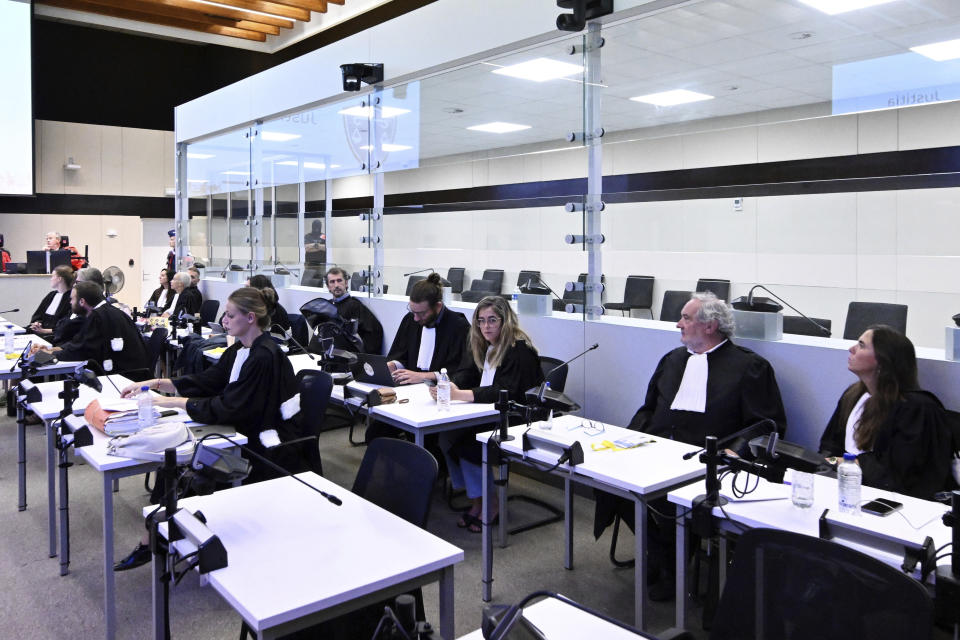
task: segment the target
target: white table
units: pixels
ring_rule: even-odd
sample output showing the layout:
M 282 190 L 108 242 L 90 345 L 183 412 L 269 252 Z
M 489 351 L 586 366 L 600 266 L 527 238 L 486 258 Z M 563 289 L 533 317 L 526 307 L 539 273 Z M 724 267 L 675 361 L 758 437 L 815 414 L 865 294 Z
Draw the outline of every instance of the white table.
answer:
M 573 569 L 573 499 L 572 482 L 599 489 L 633 501 L 635 505 L 635 626 L 643 630 L 646 601 L 646 561 L 647 501 L 666 495 L 669 491 L 703 476 L 705 467 L 695 457 L 685 461 L 682 454 L 697 450 L 695 446 L 656 437 L 652 443 L 621 451 L 604 450 L 594 451 L 590 445 L 622 438 L 640 436 L 639 432 L 593 421 L 593 425 L 602 425 L 605 432 L 590 436 L 577 426 L 589 422 L 579 417 L 567 415 L 554 420 L 553 428 L 547 431 L 541 429 L 542 423 L 534 423 L 533 430 L 561 438 L 579 441 L 584 451 L 584 462 L 574 467 L 564 464 L 550 472 L 564 479 L 565 539 L 565 568 Z M 541 469 L 553 467 L 559 455 L 540 449 L 522 450 L 522 435 L 527 426 L 516 426 L 508 431 L 515 439 L 498 444 L 506 460 L 530 463 Z M 483 546 L 482 599 L 488 602 L 492 596 L 493 548 L 491 526 L 483 524 Z M 483 473 L 483 522 L 488 524 L 492 519 L 489 480 L 489 473 Z M 506 511 L 505 487 L 500 487 L 500 546 L 506 545 Z M 496 433 L 477 434 L 477 438 L 483 445 L 483 463 L 485 468 L 492 463 L 491 447 L 487 440 Z M 500 475 L 506 471 L 503 464 Z
M 448 412 L 440 411 L 435 400 L 430 396 L 429 389 L 425 384 L 417 384 L 392 387 L 397 394 L 397 402 L 370 408 L 361 405 L 362 401 L 359 397 L 345 397 L 345 388 L 364 394 L 380 386 L 353 381 L 345 385 L 335 385 L 331 397 L 331 402 L 361 411 L 370 420 L 380 421 L 412 434 L 417 445 L 423 447 L 426 435 L 498 422 L 500 416 L 492 404 L 452 401 Z M 319 368 L 319 360 L 311 360 L 308 355 L 301 354 L 289 357 L 296 373 L 305 370 L 315 370 Z
M 454 638 L 454 565 L 464 559 L 462 550 L 309 471 L 298 476 L 307 482 L 342 499 L 342 506 L 336 506 L 291 478 L 281 478 L 217 492 L 212 495 L 186 498 L 177 505 L 192 511 L 201 510 L 206 518 L 208 528 L 219 537 L 228 553 L 228 567 L 208 573 L 209 583 L 262 639 L 277 637 L 434 581 L 439 580 L 440 633 L 447 638 Z
M 769 500 L 750 499 L 750 495 L 736 501 L 732 500 L 723 507 L 726 515 L 716 506 L 712 511 L 712 516 L 720 528 L 727 531 L 741 532 L 745 528 L 770 528 L 819 537 L 819 520 L 825 509 L 830 509 L 829 517 L 839 522 L 856 525 L 864 530 L 881 534 L 889 538 L 922 542 L 926 536 L 932 537 L 937 548 L 951 540 L 951 530 L 941 523 L 940 516 L 949 509 L 945 505 L 864 486 L 861 497 L 863 502 L 879 497 L 886 497 L 904 504 L 902 511 L 881 517 L 863 513 L 853 516 L 838 513 L 837 479 L 817 474 L 814 478 L 814 505 L 806 510 L 794 507 L 790 499 L 790 487 L 786 485 L 773 485 L 761 479 L 756 495 L 770 495 L 779 491 L 784 498 Z M 685 588 L 688 558 L 686 553 L 687 523 L 690 515 L 677 521 L 677 556 L 676 629 L 685 628 L 688 592 Z M 836 538 L 837 542 L 865 553 L 899 569 L 904 556 L 878 549 L 867 542 Z M 670 492 L 667 499 L 681 509 L 689 509 L 694 499 L 705 492 L 705 483 L 698 482 Z M 730 484 L 732 476 L 726 476 L 722 484 L 721 495 L 731 496 Z M 721 544 L 720 563 L 721 571 L 720 584 L 724 584 L 725 545 Z M 742 472 L 736 486 L 741 489 L 746 485 Z M 756 480 L 755 476 L 750 476 L 750 487 Z
M 532 624 L 543 633 L 547 640 L 583 640 L 589 638 L 596 638 L 606 640 L 634 640 L 648 636 L 633 632 L 611 623 L 588 612 L 553 598 L 546 598 L 523 608 L 523 616 Z M 458 640 L 483 640 L 482 630 L 478 629 L 462 637 Z
M 4 317 L 0 316 L 0 334 L 2 334 L 2 330 L 6 327 L 7 324 L 12 324 L 13 328 L 15 334 L 23 334 L 27 331 L 25 328 L 12 321 L 9 320 Z

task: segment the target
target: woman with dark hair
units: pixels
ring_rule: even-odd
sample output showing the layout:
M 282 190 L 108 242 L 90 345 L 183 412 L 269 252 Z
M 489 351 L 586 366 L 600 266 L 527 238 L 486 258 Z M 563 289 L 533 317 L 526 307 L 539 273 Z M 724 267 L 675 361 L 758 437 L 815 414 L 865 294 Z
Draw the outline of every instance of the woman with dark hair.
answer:
M 943 404 L 932 394 L 919 388 L 915 351 L 910 339 L 887 325 L 875 325 L 868 328 L 850 349 L 847 368 L 860 379 L 844 392 L 820 442 L 820 452 L 826 456 L 842 456 L 844 452 L 856 454 L 863 473 L 863 484 L 926 499 L 948 486 L 952 453 L 950 432 Z
M 53 271 L 50 278 L 50 286 L 52 290 L 45 296 L 31 318 L 29 329 L 35 334 L 41 336 L 52 336 L 54 329 L 59 321 L 69 316 L 71 312 L 70 291 L 74 283 L 75 277 L 72 267 L 64 265 L 59 265 Z
M 255 274 L 248 281 L 248 286 L 264 291 L 268 290 L 273 293 L 272 298 L 267 298 L 268 311 L 270 315 L 272 325 L 277 325 L 285 331 L 291 329 L 291 324 L 288 314 L 285 309 L 279 302 L 279 296 L 272 282 L 268 276 L 260 274 Z
M 174 296 L 174 293 L 171 288 L 168 270 L 164 268 L 160 272 L 158 280 L 160 285 L 151 295 L 146 304 L 153 303 L 159 309 L 161 313 L 167 310 Z
M 511 400 L 523 401 L 524 391 L 542 383 L 543 375 L 538 354 L 527 334 L 520 329 L 517 316 L 505 299 L 497 296 L 487 296 L 478 303 L 473 315 L 463 360 L 451 379 L 451 401 L 491 403 L 497 400 L 501 390 L 508 390 Z M 481 531 L 479 517 L 482 511 L 482 486 L 481 445 L 475 440 L 474 433 L 465 434 L 458 432 L 452 435 L 447 432 L 440 434 L 440 447 L 445 457 L 454 489 L 464 489 L 472 502 L 471 508 L 458 521 L 458 526 L 477 533 Z M 431 395 L 436 399 L 436 387 L 430 387 Z M 494 505 L 494 513 L 498 513 L 498 506 Z

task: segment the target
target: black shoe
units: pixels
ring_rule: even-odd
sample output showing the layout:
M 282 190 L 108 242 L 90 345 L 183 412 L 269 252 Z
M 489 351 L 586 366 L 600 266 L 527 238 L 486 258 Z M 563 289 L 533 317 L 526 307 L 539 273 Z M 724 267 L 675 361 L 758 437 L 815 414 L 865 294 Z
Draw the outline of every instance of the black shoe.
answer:
M 150 562 L 152 555 L 149 546 L 139 542 L 132 552 L 114 565 L 113 570 L 116 572 L 130 570 L 141 566 Z
M 649 597 L 652 602 L 666 602 L 674 600 L 676 588 L 676 577 L 671 573 L 664 572 L 660 574 L 660 579 L 649 588 L 648 593 Z

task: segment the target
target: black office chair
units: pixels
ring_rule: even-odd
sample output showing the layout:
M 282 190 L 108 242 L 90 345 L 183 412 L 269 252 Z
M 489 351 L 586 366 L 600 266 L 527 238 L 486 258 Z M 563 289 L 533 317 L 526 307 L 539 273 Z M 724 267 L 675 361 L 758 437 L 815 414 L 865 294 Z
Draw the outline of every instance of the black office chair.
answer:
M 461 299 L 466 302 L 478 302 L 485 297 L 499 295 L 499 290 L 496 289 L 496 284 L 491 280 L 472 280 L 470 289 L 462 292 Z
M 360 272 L 352 272 L 350 279 L 350 291 L 361 291 L 362 287 L 366 285 L 366 278 L 363 277 Z
M 312 268 L 305 268 L 301 276 L 300 286 L 321 287 L 325 286 L 324 277 L 324 272 L 322 269 Z
M 565 390 L 565 384 L 568 373 L 568 366 L 560 359 L 544 356 L 539 356 L 539 362 L 546 381 L 550 382 L 551 389 L 561 392 Z
M 460 294 L 464 291 L 465 268 L 452 267 L 448 269 L 447 280 L 450 284 L 452 294 Z
M 520 270 L 517 281 L 517 287 L 521 289 L 521 290 L 529 284 L 538 285 L 540 282 L 541 272 L 538 270 Z
M 426 279 L 426 276 L 422 275 L 413 275 L 409 276 L 406 288 L 406 296 L 409 297 L 412 291 L 414 285 L 418 282 Z
M 219 310 L 220 302 L 214 299 L 208 299 L 203 301 L 199 312 L 201 320 L 204 324 L 211 322 L 215 322 L 217 315 L 217 311 Z
M 302 436 L 312 438 L 303 443 L 302 455 L 308 470 L 323 476 L 322 463 L 316 438 L 323 430 L 323 421 L 333 388 L 333 377 L 328 373 L 317 370 L 303 370 L 298 375 L 300 382 L 299 386 Z
M 410 442 L 393 438 L 377 438 L 369 444 L 358 471 L 352 488 L 352 492 L 419 527 L 426 528 L 432 501 L 431 497 L 438 473 L 438 463 L 430 452 Z
M 624 293 L 624 301 L 620 303 L 607 303 L 604 307 L 609 310 L 619 310 L 624 315 L 631 315 L 634 309 L 647 310 L 650 315 L 650 319 L 653 319 L 652 308 L 654 284 L 654 277 L 648 276 L 629 275 L 626 281 Z
M 712 292 L 717 298 L 725 301 L 729 301 L 730 285 L 730 280 L 724 279 L 702 278 L 698 280 L 695 291 L 698 292 Z
M 305 347 L 309 339 L 309 334 L 310 330 L 305 318 L 301 314 L 291 313 L 288 316 L 290 322 L 292 335 L 295 340 Z
M 585 302 L 585 291 L 568 291 L 564 289 L 562 299 L 553 299 L 552 303 L 554 311 L 565 311 L 567 305 L 571 304 L 576 305 L 583 305 Z M 585 283 L 588 275 L 587 273 L 580 273 L 578 277 L 577 281 L 581 283 Z M 601 274 L 601 283 L 605 284 L 605 274 Z
M 147 342 L 148 360 L 148 370 L 155 371 L 159 358 L 164 352 L 166 345 L 167 338 L 169 334 L 167 328 L 158 327 L 153 330 Z
M 493 293 L 498 294 L 502 292 L 502 287 L 504 275 L 504 270 L 500 269 L 485 269 L 481 279 L 487 281 L 491 281 L 494 285 Z
M 664 292 L 660 313 L 660 321 L 676 322 L 680 320 L 682 309 L 685 304 L 690 300 L 691 292 L 687 291 L 668 290 Z
M 804 335 L 824 337 L 829 337 L 829 335 L 820 330 L 803 317 L 797 316 L 791 316 L 783 315 L 783 333 L 799 335 Z M 827 330 L 831 330 L 833 322 L 829 319 L 811 317 L 810 319 L 826 328 Z
M 867 555 L 836 543 L 797 533 L 767 529 L 754 529 L 740 536 L 710 635 L 710 640 L 727 640 L 762 637 L 766 640 L 813 638 L 820 640 L 846 640 L 850 638 L 869 638 L 873 640 L 923 639 L 933 637 L 933 602 L 922 584 L 903 572 Z
M 849 302 L 843 337 L 848 340 L 856 340 L 870 326 L 876 324 L 883 324 L 888 325 L 902 333 L 906 332 L 908 305 L 888 303 L 868 302 Z

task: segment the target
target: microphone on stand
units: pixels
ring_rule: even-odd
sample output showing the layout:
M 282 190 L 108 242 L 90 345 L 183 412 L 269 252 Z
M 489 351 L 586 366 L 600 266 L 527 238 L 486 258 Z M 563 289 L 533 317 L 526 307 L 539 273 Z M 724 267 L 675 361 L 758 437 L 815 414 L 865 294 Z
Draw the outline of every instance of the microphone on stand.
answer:
M 718 450 L 722 446 L 732 441 L 750 434 L 761 426 L 767 424 L 772 427 L 771 431 L 776 432 L 777 426 L 776 422 L 769 418 L 764 418 L 744 428 L 717 441 Z M 682 460 L 688 460 L 705 451 L 705 447 L 701 449 L 687 453 L 682 456 Z
M 283 329 L 283 327 L 277 324 L 273 324 L 271 327 L 271 332 L 273 328 L 280 328 L 283 333 L 284 339 L 290 341 L 302 351 L 307 354 L 311 361 L 316 361 L 316 358 L 302 345 L 293 337 L 292 329 Z
M 521 292 L 536 295 L 546 295 L 537 286 L 533 284 L 534 279 L 542 285 L 542 289 L 544 289 L 559 300 L 563 299 L 552 290 L 546 282 L 538 275 L 533 274 L 528 279 L 528 280 L 523 286 Z
M 596 343 L 567 361 L 551 369 L 545 376 L 545 381 L 541 385 L 538 394 L 538 399 L 541 403 L 543 400 L 543 396 L 547 382 L 547 378 L 560 369 L 581 357 L 587 353 L 598 348 L 600 344 Z
M 545 374 L 543 383 L 526 391 L 524 395 L 527 403 L 548 409 L 553 409 L 569 413 L 580 409 L 580 405 L 561 392 L 553 389 L 547 391 L 548 379 L 555 372 L 589 352 L 598 348 L 600 344 L 596 343 L 569 360 L 555 367 Z
M 0 311 L 0 314 L 19 312 L 21 310 L 18 308 L 11 308 L 13 309 L 3 310 L 5 311 Z

